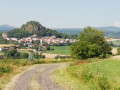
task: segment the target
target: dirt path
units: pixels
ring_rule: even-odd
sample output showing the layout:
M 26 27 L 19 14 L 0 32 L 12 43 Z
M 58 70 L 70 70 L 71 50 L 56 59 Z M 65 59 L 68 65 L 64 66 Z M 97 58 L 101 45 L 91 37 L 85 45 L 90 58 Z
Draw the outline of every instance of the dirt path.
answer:
M 56 69 L 60 67 L 61 66 L 66 65 L 64 64 L 43 64 L 45 65 L 41 65 L 25 72 L 25 73 L 20 76 L 15 85 L 13 89 L 14 90 L 63 90 L 58 84 L 53 82 L 49 77 L 51 72 Z

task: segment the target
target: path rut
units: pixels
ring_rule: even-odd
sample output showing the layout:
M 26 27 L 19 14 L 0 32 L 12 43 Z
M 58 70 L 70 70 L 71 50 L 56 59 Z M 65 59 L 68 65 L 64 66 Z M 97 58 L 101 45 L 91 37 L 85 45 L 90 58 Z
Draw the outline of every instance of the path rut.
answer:
M 36 76 L 37 80 L 36 78 L 37 82 L 36 80 L 37 83 L 38 81 L 39 87 L 37 87 L 37 90 L 63 90 L 58 84 L 52 81 L 49 77 L 51 72 L 58 68 L 62 65 L 64 64 L 43 64 L 45 65 L 41 65 L 39 66 L 34 68 L 34 69 L 27 71 L 22 75 L 20 77 L 15 85 L 14 89 L 12 90 L 33 90 L 30 85 L 31 78 L 34 76 Z

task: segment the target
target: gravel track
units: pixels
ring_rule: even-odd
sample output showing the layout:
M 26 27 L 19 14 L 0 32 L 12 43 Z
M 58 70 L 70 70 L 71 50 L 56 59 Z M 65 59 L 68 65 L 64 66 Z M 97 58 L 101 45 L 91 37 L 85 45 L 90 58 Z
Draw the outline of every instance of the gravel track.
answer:
M 32 69 L 32 70 L 27 71 L 22 75 L 20 77 L 15 85 L 14 90 L 34 90 L 30 88 L 30 86 L 31 88 L 30 83 L 32 76 L 35 76 L 33 75 L 37 76 L 36 82 L 38 82 L 39 86 L 40 87 L 36 87 L 40 89 L 38 90 L 63 90 L 58 84 L 52 81 L 49 77 L 51 72 L 60 67 L 61 66 L 63 66 L 63 64 L 43 64 L 45 65 L 41 65 Z

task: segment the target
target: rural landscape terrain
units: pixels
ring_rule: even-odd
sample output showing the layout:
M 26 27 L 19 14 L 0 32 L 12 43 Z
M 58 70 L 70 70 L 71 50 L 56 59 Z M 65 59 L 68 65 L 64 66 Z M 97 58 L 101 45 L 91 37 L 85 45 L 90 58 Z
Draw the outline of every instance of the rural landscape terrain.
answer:
M 0 90 L 120 90 L 120 11 L 119 13 L 120 5 L 120 0 L 1 0 L 0 3 Z
M 120 55 L 120 47 L 119 49 L 120 44 L 120 40 L 115 38 L 105 38 L 104 33 L 102 30 L 98 30 L 95 28 L 88 27 L 83 30 L 79 35 L 75 35 L 60 33 L 54 30 L 52 30 L 42 26 L 39 22 L 34 21 L 30 21 L 23 25 L 19 28 L 7 31 L 8 32 L 1 32 L 0 49 L 0 89 L 3 90 L 59 90 L 95 90 L 119 90 L 120 88 L 120 84 L 119 80 L 120 76 L 120 72 L 119 68 L 120 62 L 119 63 Z

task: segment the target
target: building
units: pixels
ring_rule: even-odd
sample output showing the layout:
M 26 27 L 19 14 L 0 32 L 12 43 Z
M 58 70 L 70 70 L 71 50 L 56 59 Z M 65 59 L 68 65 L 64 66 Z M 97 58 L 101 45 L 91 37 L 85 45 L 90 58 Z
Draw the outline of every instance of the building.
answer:
M 3 32 L 5 33 L 2 33 L 2 37 L 5 39 L 8 38 L 7 33 Z

